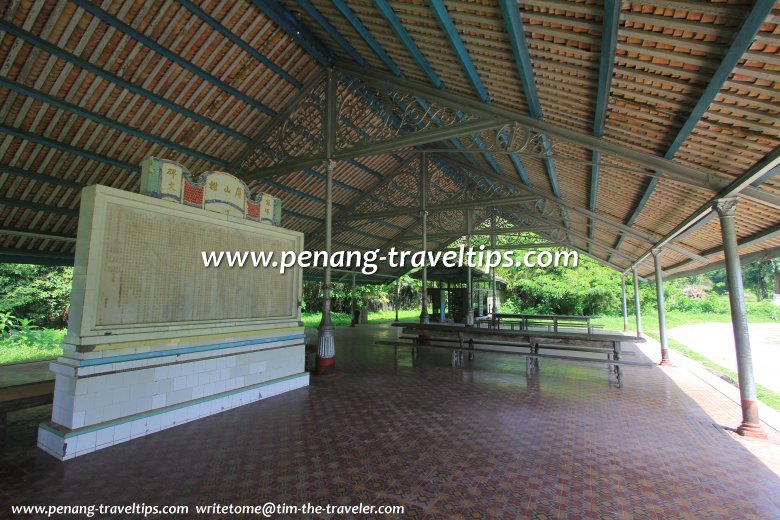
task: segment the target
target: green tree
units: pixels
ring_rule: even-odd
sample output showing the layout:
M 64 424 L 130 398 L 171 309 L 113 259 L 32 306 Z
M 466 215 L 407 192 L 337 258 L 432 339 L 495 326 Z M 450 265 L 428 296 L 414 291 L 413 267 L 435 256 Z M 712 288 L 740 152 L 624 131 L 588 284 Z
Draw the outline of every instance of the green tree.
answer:
M 26 319 L 37 326 L 60 328 L 66 325 L 69 305 L 73 270 L 69 267 L 29 265 L 25 264 L 0 264 L 0 313 L 8 313 L 21 319 Z

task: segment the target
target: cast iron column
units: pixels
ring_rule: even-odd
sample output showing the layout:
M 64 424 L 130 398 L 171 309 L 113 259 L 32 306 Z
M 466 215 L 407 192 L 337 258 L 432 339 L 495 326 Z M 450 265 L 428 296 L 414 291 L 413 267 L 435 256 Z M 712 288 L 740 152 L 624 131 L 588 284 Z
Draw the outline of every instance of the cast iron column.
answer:
M 428 183 L 427 174 L 428 158 L 427 153 L 421 154 L 420 171 L 420 199 L 422 227 L 422 248 L 425 255 L 427 255 L 427 193 Z M 427 259 L 424 257 L 422 272 L 422 286 L 420 323 L 426 324 L 430 322 L 428 311 L 427 292 Z
M 497 297 L 496 274 L 496 267 L 493 267 L 491 275 L 492 279 L 492 307 L 491 314 L 493 315 L 498 312 L 497 305 Z M 495 213 L 491 213 L 491 226 L 492 232 L 490 240 L 491 240 L 491 250 L 495 250 L 496 245 L 496 241 L 495 228 L 496 224 Z
M 318 329 L 319 333 L 318 350 L 316 365 L 316 375 L 335 374 L 335 358 L 334 327 L 331 320 L 331 268 L 328 261 L 324 269 L 324 289 L 322 318 Z M 330 160 L 326 162 L 326 186 L 325 229 L 325 250 L 329 259 L 331 254 L 332 230 L 332 185 L 334 161 Z
M 659 332 L 662 358 L 661 365 L 672 365 L 669 358 L 668 345 L 666 335 L 666 331 L 665 310 L 663 282 L 661 264 L 661 249 L 653 249 L 652 254 L 654 258 L 656 285 Z
M 352 318 L 351 321 L 351 326 L 353 327 L 357 324 L 355 317 L 355 291 L 356 287 L 355 286 L 356 282 L 355 278 L 355 274 L 353 272 L 352 276 L 351 295 L 351 310 L 350 308 Z
M 622 305 L 623 315 L 624 333 L 628 333 L 628 326 L 627 303 L 627 295 L 625 277 L 625 272 L 621 276 Z
M 472 271 L 471 263 L 467 261 L 467 297 L 466 320 L 466 327 L 473 327 L 474 323 L 473 294 Z M 466 242 L 466 251 L 470 250 L 471 246 L 471 225 L 472 211 L 468 208 L 466 211 L 466 225 L 467 229 Z
M 331 319 L 331 269 L 329 260 L 332 252 L 332 198 L 333 170 L 336 164 L 332 159 L 335 149 L 337 126 L 337 77 L 335 72 L 332 68 L 328 70 L 323 134 L 325 138 L 325 150 L 327 159 L 325 163 L 326 176 L 325 183 L 325 248 L 328 260 L 324 268 L 324 286 L 322 319 L 319 328 L 318 351 L 315 370 L 316 375 L 331 375 L 335 373 L 335 354 L 334 329 Z
M 641 314 L 641 306 L 637 268 L 635 266 L 632 271 L 633 271 L 633 277 L 634 293 L 635 307 L 636 327 L 636 331 L 637 337 L 642 337 Z
M 737 364 L 739 385 L 743 419 L 737 430 L 741 435 L 766 438 L 766 434 L 760 425 L 748 327 L 747 320 L 742 276 L 734 221 L 735 209 L 739 199 L 733 198 L 719 199 L 714 206 L 720 217 L 721 229 L 724 248 L 728 290 L 732 322 L 737 358 Z
M 440 317 L 439 320 L 440 324 L 445 322 L 445 291 L 442 286 L 442 282 L 439 282 L 439 295 L 440 299 L 439 312 Z

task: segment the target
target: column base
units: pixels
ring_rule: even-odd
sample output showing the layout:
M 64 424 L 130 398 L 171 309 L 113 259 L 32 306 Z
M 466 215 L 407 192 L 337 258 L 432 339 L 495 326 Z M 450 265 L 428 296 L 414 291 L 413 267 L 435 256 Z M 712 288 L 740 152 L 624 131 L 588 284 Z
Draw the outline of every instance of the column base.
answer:
M 738 434 L 744 437 L 754 438 L 759 439 L 768 439 L 768 435 L 760 424 L 756 424 L 743 422 L 736 430 Z
M 318 356 L 316 360 L 315 369 L 315 375 L 321 376 L 326 375 L 335 375 L 335 356 L 328 358 L 323 358 Z
M 661 366 L 674 366 L 673 364 L 669 358 L 669 354 L 667 349 L 662 349 L 662 359 L 660 363 Z

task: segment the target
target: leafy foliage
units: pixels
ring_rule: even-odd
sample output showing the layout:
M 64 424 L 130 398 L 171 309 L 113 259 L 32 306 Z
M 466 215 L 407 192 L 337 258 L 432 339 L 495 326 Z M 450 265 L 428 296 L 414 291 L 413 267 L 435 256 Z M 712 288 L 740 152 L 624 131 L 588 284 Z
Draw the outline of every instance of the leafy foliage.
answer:
M 22 317 L 38 327 L 51 327 L 60 328 L 66 326 L 72 279 L 72 267 L 63 267 L 41 266 L 21 264 L 0 264 L 0 312 Z

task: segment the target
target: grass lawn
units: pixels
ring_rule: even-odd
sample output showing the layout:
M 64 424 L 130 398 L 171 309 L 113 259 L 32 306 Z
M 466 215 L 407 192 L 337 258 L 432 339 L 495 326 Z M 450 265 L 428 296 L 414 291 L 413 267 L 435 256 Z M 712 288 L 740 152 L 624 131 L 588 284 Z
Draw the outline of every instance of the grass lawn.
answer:
M 63 354 L 60 344 L 66 332 L 66 329 L 41 329 L 32 333 L 28 341 L 20 341 L 20 338 L 12 338 L 8 336 L 2 336 L 0 339 L 0 364 L 22 362 L 49 359 L 57 357 Z
M 704 323 L 731 323 L 730 314 L 712 313 L 692 313 L 668 312 L 666 315 L 667 329 L 685 325 Z M 668 338 L 669 347 L 692 359 L 719 376 L 726 376 L 734 382 L 738 380 L 737 374 L 731 370 L 722 366 L 696 351 L 673 339 Z M 780 394 L 764 386 L 757 384 L 756 389 L 758 400 L 780 412 Z M 649 312 L 642 315 L 643 332 L 657 341 L 660 341 L 657 312 Z M 598 317 L 594 322 L 603 325 L 605 330 L 623 331 L 623 321 L 622 317 L 609 316 L 607 317 Z M 750 313 L 750 306 L 748 306 L 748 323 L 772 323 L 776 321 L 770 316 L 760 313 Z M 629 331 L 635 331 L 635 322 L 633 316 L 629 316 Z

